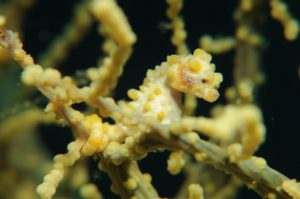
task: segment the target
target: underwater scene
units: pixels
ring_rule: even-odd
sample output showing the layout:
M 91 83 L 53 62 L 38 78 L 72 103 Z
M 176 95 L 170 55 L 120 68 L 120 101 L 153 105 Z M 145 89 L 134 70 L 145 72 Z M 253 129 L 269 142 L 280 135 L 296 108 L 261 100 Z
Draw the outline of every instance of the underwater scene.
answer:
M 66 0 L 62 1 L 46 0 L 0 0 L 0 199 L 7 199 L 153 199 L 253 199 L 257 198 L 276 199 L 300 199 L 300 130 L 299 126 L 300 110 L 300 41 L 299 37 L 300 4 L 299 0 L 153 0 L 149 1 L 133 0 Z

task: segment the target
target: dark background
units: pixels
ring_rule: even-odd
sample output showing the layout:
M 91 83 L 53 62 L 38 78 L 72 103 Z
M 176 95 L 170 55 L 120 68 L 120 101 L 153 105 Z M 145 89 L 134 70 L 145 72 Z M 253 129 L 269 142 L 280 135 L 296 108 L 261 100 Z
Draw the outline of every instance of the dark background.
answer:
M 264 54 L 262 65 L 268 81 L 261 88 L 259 94 L 259 103 L 263 111 L 264 119 L 267 129 L 267 139 L 256 155 L 265 157 L 270 166 L 291 178 L 300 179 L 299 134 L 299 88 L 300 40 L 293 42 L 287 42 L 283 36 L 283 30 L 280 24 L 270 18 L 269 13 L 266 13 L 265 24 L 262 31 L 265 35 L 267 48 Z M 167 55 L 174 53 L 174 48 L 170 42 L 170 32 L 162 29 L 161 24 L 168 21 L 165 16 L 166 4 L 164 0 L 154 0 L 148 1 L 136 0 L 118 1 L 129 19 L 134 31 L 137 35 L 138 40 L 134 47 L 134 51 L 119 82 L 115 95 L 117 99 L 126 98 L 126 90 L 140 85 L 147 69 L 151 68 L 165 60 Z M 26 16 L 24 26 L 24 36 L 25 48 L 35 57 L 45 50 L 50 42 L 60 33 L 72 17 L 72 10 L 76 1 L 68 0 L 38 0 L 35 5 Z M 204 34 L 229 36 L 235 33 L 235 24 L 231 17 L 238 1 L 234 0 L 193 0 L 186 0 L 182 14 L 186 22 L 186 27 L 188 34 L 188 44 L 191 50 L 198 47 L 198 37 Z M 95 23 L 82 42 L 74 47 L 68 59 L 59 65 L 64 74 L 72 74 L 79 69 L 95 66 L 97 58 L 101 55 L 101 40 L 96 31 L 97 24 Z M 182 176 L 176 177 L 169 175 L 165 170 L 167 153 L 161 154 L 150 154 L 148 159 L 141 162 L 142 171 L 150 171 L 153 175 L 153 183 L 161 196 L 170 197 L 175 193 L 179 186 Z M 59 127 L 40 126 L 41 131 L 40 135 L 52 154 L 63 152 L 67 143 L 72 139 L 70 131 Z M 224 81 L 221 87 L 221 93 L 232 84 L 233 50 L 227 54 L 213 57 L 213 61 L 217 66 L 217 70 L 223 73 Z M 97 174 L 94 164 L 91 160 L 91 178 L 97 182 L 104 193 L 108 192 L 109 181 L 106 176 Z M 201 102 L 197 111 L 198 115 L 209 115 L 209 110 L 216 104 L 226 102 L 222 96 L 216 103 L 212 104 Z M 300 4 L 298 0 L 289 0 L 288 3 L 293 15 L 300 19 Z M 255 193 L 244 188 L 238 198 L 259 198 Z M 114 198 L 110 194 L 107 198 Z

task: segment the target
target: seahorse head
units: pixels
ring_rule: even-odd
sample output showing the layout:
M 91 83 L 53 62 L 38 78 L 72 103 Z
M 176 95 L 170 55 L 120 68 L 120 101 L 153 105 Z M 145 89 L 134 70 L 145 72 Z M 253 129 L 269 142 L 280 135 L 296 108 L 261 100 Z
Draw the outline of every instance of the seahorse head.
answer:
M 215 65 L 211 63 L 211 55 L 207 53 L 201 49 L 196 49 L 192 55 L 183 55 L 185 56 L 174 55 L 168 56 L 166 64 L 167 64 L 167 81 L 170 86 L 175 89 L 181 92 L 188 93 L 192 94 L 199 98 L 203 98 L 205 100 L 209 102 L 214 102 L 219 96 L 218 88 L 223 79 L 222 74 L 215 72 Z

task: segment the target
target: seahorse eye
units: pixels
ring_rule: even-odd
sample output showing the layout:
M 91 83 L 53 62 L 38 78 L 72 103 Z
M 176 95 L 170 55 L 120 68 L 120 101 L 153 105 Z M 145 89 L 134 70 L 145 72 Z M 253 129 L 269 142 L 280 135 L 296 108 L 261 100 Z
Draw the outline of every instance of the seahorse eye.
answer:
M 204 84 L 208 83 L 208 79 L 204 78 L 200 81 Z

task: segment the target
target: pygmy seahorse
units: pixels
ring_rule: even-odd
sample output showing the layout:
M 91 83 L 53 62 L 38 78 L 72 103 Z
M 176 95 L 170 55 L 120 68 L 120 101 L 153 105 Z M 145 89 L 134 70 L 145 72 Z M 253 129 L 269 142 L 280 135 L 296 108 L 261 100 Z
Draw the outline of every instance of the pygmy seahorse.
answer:
M 196 49 L 192 55 L 172 55 L 167 57 L 167 61 L 162 63 L 160 66 L 156 66 L 154 70 L 149 69 L 143 83 L 139 88 L 139 90 L 131 89 L 128 92 L 128 96 L 133 100 L 127 104 L 136 111 L 140 112 L 144 117 L 153 117 L 163 124 L 169 124 L 178 121 L 182 116 L 180 97 L 180 92 L 192 94 L 209 102 L 214 102 L 219 96 L 218 88 L 223 79 L 221 73 L 215 73 L 215 65 L 211 61 L 211 55 L 200 49 Z

